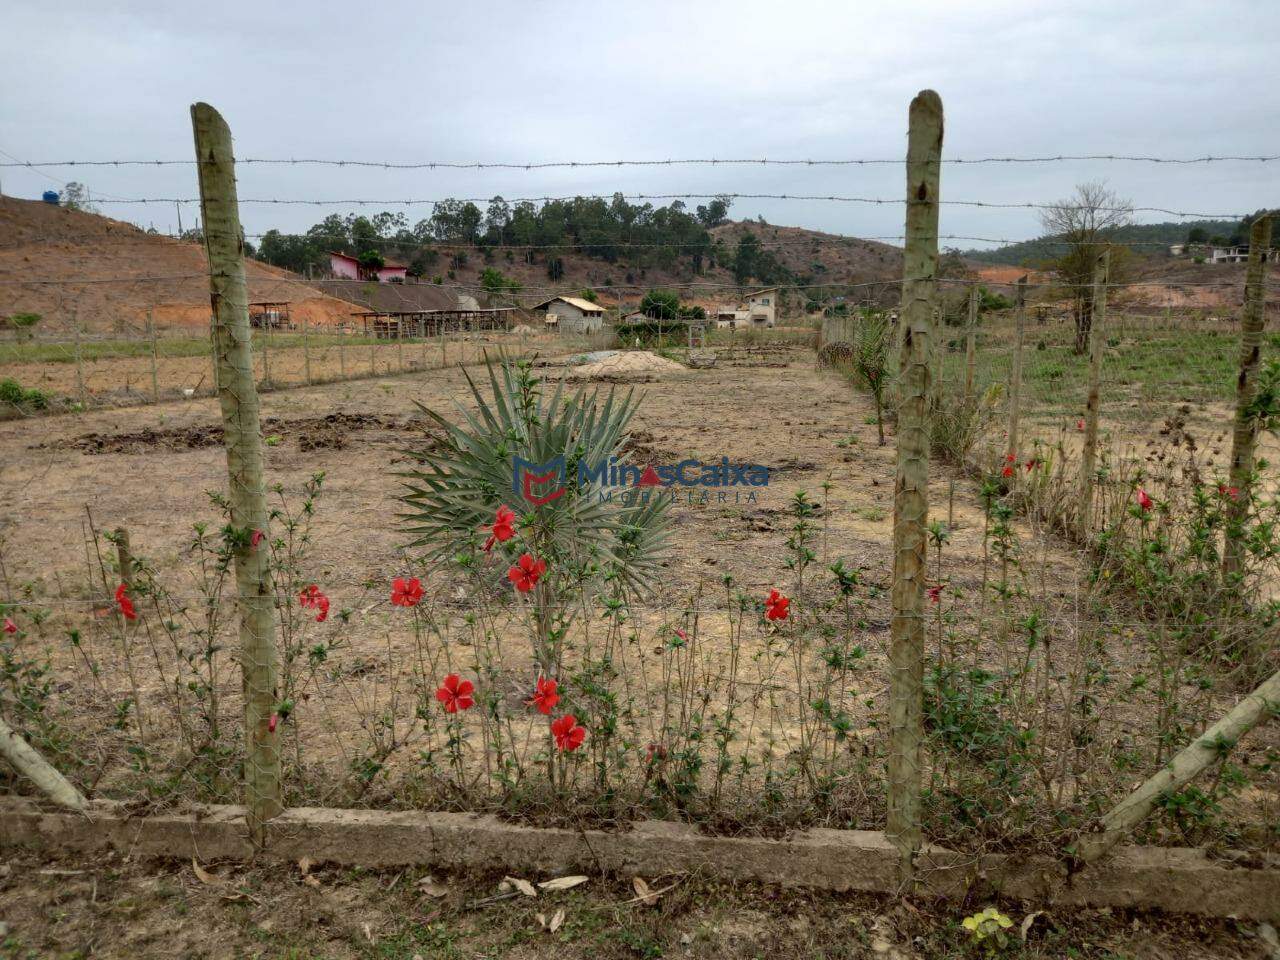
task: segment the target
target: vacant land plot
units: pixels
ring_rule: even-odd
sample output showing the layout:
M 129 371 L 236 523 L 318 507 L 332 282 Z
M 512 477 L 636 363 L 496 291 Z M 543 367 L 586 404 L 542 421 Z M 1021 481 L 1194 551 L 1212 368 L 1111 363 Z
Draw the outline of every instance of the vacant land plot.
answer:
M 525 706 L 535 678 L 526 607 L 513 599 L 503 565 L 421 568 L 397 515 L 410 452 L 440 436 L 417 404 L 445 413 L 475 407 L 458 367 L 264 395 L 267 476 L 274 489 L 271 546 L 277 566 L 288 801 L 497 809 L 546 822 L 654 814 L 696 819 L 718 829 L 772 831 L 807 823 L 876 828 L 882 824 L 894 445 L 878 446 L 871 403 L 794 344 L 757 342 L 722 351 L 716 368 L 659 374 L 646 384 L 627 450 L 633 463 L 756 462 L 772 468 L 768 487 L 682 495 L 671 505 L 671 549 L 654 596 L 619 607 L 593 601 L 568 620 L 563 697 L 589 730 L 583 753 L 559 762 L 551 792 L 531 775 L 547 761 L 545 719 Z M 20 630 L 12 643 L 9 682 L 32 701 L 32 735 L 85 789 L 121 797 L 232 799 L 238 794 L 239 689 L 233 597 L 218 557 L 226 467 L 214 401 L 202 400 L 0 424 L 4 573 Z M 1135 607 L 1100 595 L 1077 548 L 1006 514 L 975 483 L 935 468 L 930 493 L 937 534 L 929 547 L 929 831 L 953 844 L 1059 844 L 1167 755 L 1167 749 L 1237 696 L 1192 661 L 1169 673 L 1166 649 Z M 1239 772 L 1204 797 L 1204 809 L 1171 808 L 1148 836 L 1178 842 L 1217 836 L 1264 850 L 1276 845 L 1275 735 L 1261 733 L 1241 753 Z M 121 576 L 108 533 L 126 527 L 138 562 L 139 620 L 123 622 L 110 595 Z M 435 690 L 448 672 L 474 678 L 484 709 L 453 717 L 440 713 Z M 428 597 L 410 612 L 388 603 L 391 578 L 422 575 Z M 793 598 L 791 618 L 762 620 L 763 600 L 775 588 Z M 296 596 L 312 583 L 329 597 L 331 614 L 321 621 Z M 534 368 L 551 382 L 571 370 L 571 356 Z

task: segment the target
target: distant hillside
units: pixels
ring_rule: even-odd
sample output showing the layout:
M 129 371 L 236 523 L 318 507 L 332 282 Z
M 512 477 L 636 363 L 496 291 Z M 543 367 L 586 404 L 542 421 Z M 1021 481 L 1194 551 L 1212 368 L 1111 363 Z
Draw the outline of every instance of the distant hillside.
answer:
M 1134 225 L 1117 230 L 1115 237 L 1118 242 L 1133 243 L 1134 252 L 1146 256 L 1167 257 L 1167 245 L 1184 242 L 1192 228 L 1202 228 L 1209 237 L 1219 236 L 1229 238 L 1238 231 L 1239 222 L 1234 220 L 1201 220 Z M 1060 255 L 1064 248 L 1062 244 L 1047 238 L 1020 242 L 989 250 L 966 250 L 962 255 L 968 259 L 991 264 L 1031 266 Z
M 131 224 L 38 201 L 0 197 L 0 278 L 10 281 L 0 285 L 0 318 L 24 311 L 42 315 L 41 333 L 68 335 L 73 321 L 84 334 L 142 334 L 149 316 L 160 330 L 173 327 L 207 327 L 210 311 L 206 254 L 201 244 L 148 233 Z M 251 260 L 246 267 L 250 299 L 289 302 L 295 323 L 305 318 L 313 327 L 348 320 L 352 305 L 325 295 L 293 273 Z

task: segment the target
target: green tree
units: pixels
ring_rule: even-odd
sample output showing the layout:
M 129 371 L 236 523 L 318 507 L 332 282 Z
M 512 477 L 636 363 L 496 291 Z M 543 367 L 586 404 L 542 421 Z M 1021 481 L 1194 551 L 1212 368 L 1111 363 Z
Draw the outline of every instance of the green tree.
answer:
M 80 182 L 73 181 L 66 184 L 61 195 L 61 202 L 64 207 L 88 213 L 98 213 L 98 207 L 91 202 L 88 188 Z
M 641 301 L 640 309 L 648 317 L 661 320 L 673 320 L 678 318 L 680 309 L 679 299 L 677 294 L 671 291 L 654 289 L 649 291 Z
M 739 239 L 734 258 L 733 269 L 736 280 L 741 284 L 747 282 L 759 273 L 760 244 L 754 233 L 747 232 Z

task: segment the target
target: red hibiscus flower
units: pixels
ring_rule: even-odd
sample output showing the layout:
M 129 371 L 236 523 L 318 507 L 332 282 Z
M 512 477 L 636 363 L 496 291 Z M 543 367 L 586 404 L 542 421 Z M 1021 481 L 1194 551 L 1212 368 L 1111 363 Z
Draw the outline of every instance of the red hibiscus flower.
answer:
M 117 588 L 115 592 L 115 599 L 120 612 L 125 619 L 129 620 L 133 620 L 137 618 L 136 610 L 131 600 L 127 595 L 127 584 L 121 583 Z
M 1038 459 L 1032 458 L 1027 461 L 1025 465 L 1026 471 L 1030 472 L 1040 465 Z
M 251 532 L 250 540 L 251 548 L 256 549 L 259 544 L 265 539 L 265 534 L 261 531 L 256 529 Z
M 943 585 L 935 585 L 926 589 L 931 603 L 939 603 L 941 593 L 943 589 Z
M 1240 490 L 1238 487 L 1228 487 L 1224 484 L 1219 484 L 1218 489 L 1219 495 L 1228 496 L 1233 500 L 1237 500 L 1239 498 Z
M 1014 476 L 1014 470 L 1013 466 L 1008 464 L 1002 469 L 1001 476 L 1005 478 L 1010 478 Z
M 1150 510 L 1153 506 L 1153 501 L 1147 493 L 1141 488 L 1136 489 L 1136 501 L 1139 508 L 1144 513 Z
M 474 705 L 474 684 L 468 680 L 463 680 L 456 674 L 450 674 L 444 678 L 441 685 L 436 692 L 436 698 L 441 702 L 448 713 L 455 713 L 469 709 Z
M 491 532 L 484 545 L 484 549 L 487 553 L 496 542 L 505 542 L 514 536 L 516 515 L 513 511 L 504 505 L 500 505 L 496 512 L 495 519 L 490 528 Z
M 774 621 L 788 619 L 790 598 L 785 597 L 776 589 L 772 589 L 765 600 L 765 618 Z
M 10 617 L 5 617 L 3 630 L 4 629 L 4 633 L 13 634 L 19 630 L 16 624 Z
M 546 561 L 541 559 L 536 560 L 528 553 L 523 553 L 515 565 L 509 569 L 508 578 L 518 591 L 524 593 L 531 591 L 546 570 Z
M 269 732 L 275 733 L 280 719 L 279 713 L 273 713 L 270 718 L 268 726 Z
M 558 749 L 564 752 L 572 752 L 582 745 L 586 737 L 586 729 L 578 725 L 575 715 L 565 715 L 552 722 L 550 729 L 554 737 Z
M 327 618 L 330 607 L 330 600 L 314 583 L 303 590 L 299 597 L 300 605 L 304 608 L 317 610 L 317 614 L 315 618 L 316 622 L 324 622 Z
M 558 692 L 558 684 L 556 680 L 539 676 L 533 697 L 525 702 L 527 706 L 533 706 L 544 715 L 549 715 L 560 699 Z
M 395 578 L 392 583 L 391 604 L 404 607 L 412 607 L 417 605 L 422 599 L 424 591 L 419 578 L 414 577 L 409 579 Z

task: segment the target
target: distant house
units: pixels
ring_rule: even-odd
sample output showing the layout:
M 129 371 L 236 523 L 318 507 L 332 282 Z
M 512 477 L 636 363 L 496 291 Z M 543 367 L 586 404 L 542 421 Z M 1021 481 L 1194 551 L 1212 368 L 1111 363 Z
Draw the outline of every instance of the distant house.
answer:
M 356 257 L 338 252 L 330 252 L 330 271 L 335 278 L 365 281 L 390 282 L 395 281 L 403 282 L 407 275 L 407 266 L 387 260 L 381 268 L 373 269 L 361 265 Z
M 777 288 L 766 288 L 747 295 L 744 302 L 737 304 L 723 304 L 717 307 L 714 317 L 717 327 L 726 328 L 751 327 L 772 327 L 776 325 Z
M 545 311 L 546 315 L 545 322 L 547 326 L 554 326 L 563 331 L 575 333 L 589 333 L 598 331 L 603 327 L 604 307 L 579 297 L 557 296 L 532 307 L 533 312 Z

